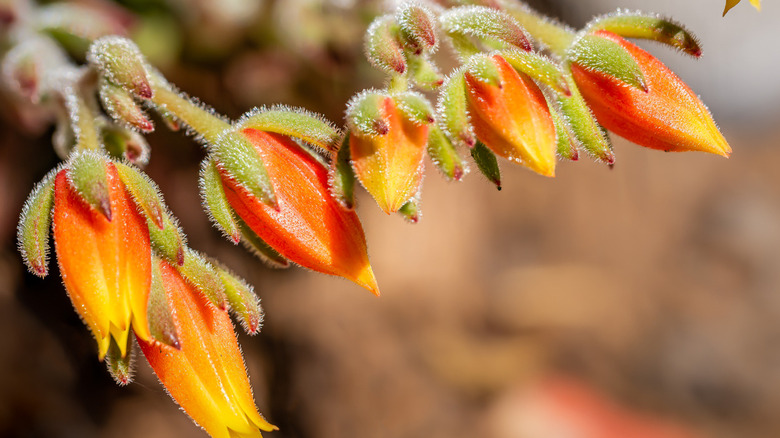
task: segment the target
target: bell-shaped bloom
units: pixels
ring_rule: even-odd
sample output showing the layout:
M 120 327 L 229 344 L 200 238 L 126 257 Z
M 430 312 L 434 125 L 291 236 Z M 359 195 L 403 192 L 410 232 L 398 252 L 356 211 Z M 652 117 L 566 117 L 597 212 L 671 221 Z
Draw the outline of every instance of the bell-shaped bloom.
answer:
M 349 142 L 352 164 L 357 177 L 376 201 L 381 209 L 389 214 L 397 211 L 419 191 L 423 172 L 423 161 L 428 139 L 428 126 L 405 118 L 391 97 L 385 97 L 381 102 L 381 111 L 386 132 L 382 135 L 361 135 L 352 130 Z
M 139 344 L 146 358 L 160 380 L 174 399 L 192 419 L 214 438 L 261 437 L 260 430 L 269 431 L 277 429 L 263 418 L 256 408 L 242 356 L 229 315 L 211 304 L 203 294 L 184 280 L 179 272 L 166 261 L 160 260 L 160 267 L 163 286 L 177 336 L 179 349 L 154 340 L 139 340 Z
M 491 57 L 498 71 L 498 83 L 482 80 L 469 72 L 465 72 L 467 106 L 472 125 L 477 138 L 498 155 L 521 164 L 542 175 L 551 177 L 555 175 L 556 155 L 556 130 L 545 99 L 539 88 L 529 76 L 517 72 L 500 54 Z
M 694 92 L 677 76 L 655 57 L 616 34 L 602 30 L 593 34 L 619 44 L 633 57 L 643 73 L 647 91 L 631 86 L 612 76 L 572 63 L 571 70 L 577 86 L 599 122 L 607 129 L 641 146 L 668 151 L 704 151 L 728 157 L 732 150 L 714 122 L 710 113 Z
M 131 197 L 119 178 L 114 164 L 106 162 L 110 214 L 111 220 L 88 204 L 79 194 L 69 181 L 67 168 L 60 170 L 55 179 L 55 197 L 53 213 L 53 232 L 57 258 L 62 278 L 75 309 L 94 334 L 98 344 L 100 359 L 105 358 L 112 336 L 124 357 L 126 353 L 128 337 L 131 327 L 139 339 L 150 339 L 147 317 L 147 304 L 151 281 L 151 251 L 149 234 L 146 221 L 139 213 Z
M 328 172 L 325 166 L 287 136 L 246 128 L 241 132 L 252 143 L 264 162 L 277 199 L 276 209 L 262 202 L 230 177 L 223 173 L 222 180 L 228 202 L 242 220 L 265 242 L 284 257 L 304 267 L 317 271 L 346 278 L 378 295 L 379 290 L 368 259 L 365 237 L 361 224 L 355 212 L 342 207 L 330 194 L 328 188 Z

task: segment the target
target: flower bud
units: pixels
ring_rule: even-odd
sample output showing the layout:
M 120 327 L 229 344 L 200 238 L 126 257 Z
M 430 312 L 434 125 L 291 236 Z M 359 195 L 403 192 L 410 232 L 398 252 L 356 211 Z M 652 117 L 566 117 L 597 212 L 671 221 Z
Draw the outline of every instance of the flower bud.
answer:
M 428 139 L 428 124 L 432 119 L 431 110 L 425 110 L 421 102 L 424 98 L 414 99 L 401 95 L 397 100 L 386 95 L 377 100 L 373 95 L 363 94 L 352 101 L 347 112 L 347 121 L 350 126 L 350 148 L 352 165 L 359 180 L 377 202 L 382 210 L 389 214 L 396 211 L 418 192 L 422 181 L 423 161 Z M 354 122 L 353 114 L 366 105 L 378 105 L 371 111 L 377 115 L 377 123 L 386 127 L 386 132 L 378 135 L 362 131 L 359 124 Z
M 487 59 L 493 63 L 498 73 L 497 84 L 492 84 L 493 80 L 486 80 L 468 68 L 465 73 L 466 92 L 469 115 L 477 137 L 489 148 L 498 155 L 523 165 L 544 176 L 554 176 L 556 161 L 556 131 L 545 99 L 537 85 L 527 76 L 518 72 L 499 55 L 495 55 Z
M 397 74 L 405 74 L 407 67 L 406 57 L 402 46 L 399 41 L 399 29 L 394 17 L 387 15 L 375 19 L 369 27 L 366 34 L 365 48 L 367 57 L 370 63 L 375 67 L 388 73 Z
M 106 161 L 104 168 L 109 203 L 106 208 L 112 212 L 110 219 L 87 204 L 71 182 L 71 169 L 66 168 L 58 172 L 55 179 L 55 201 L 53 213 L 54 240 L 58 262 L 63 281 L 76 310 L 92 331 L 98 343 L 101 360 L 106 355 L 112 337 L 121 351 L 121 356 L 125 356 L 131 326 L 139 339 L 149 339 L 149 327 L 146 314 L 151 278 L 151 249 L 146 221 L 138 212 L 129 194 L 122 183 L 113 164 Z
M 115 120 L 137 129 L 142 132 L 147 133 L 154 131 L 154 125 L 135 101 L 132 95 L 122 87 L 114 84 L 103 78 L 101 78 L 99 86 L 99 92 L 103 107 L 110 116 Z
M 435 26 L 434 17 L 431 11 L 417 3 L 412 2 L 408 2 L 399 7 L 397 12 L 396 19 L 400 27 L 400 33 L 408 47 L 418 54 L 424 51 L 429 52 L 435 50 L 438 44 Z
M 159 264 L 166 301 L 174 316 L 172 320 L 178 337 L 179 349 L 153 340 L 139 339 L 139 345 L 150 365 L 171 396 L 193 420 L 214 438 L 245 437 L 260 437 L 260 430 L 269 431 L 277 429 L 262 417 L 255 406 L 249 381 L 232 323 L 226 312 L 211 305 L 208 299 L 185 280 L 168 262 L 161 260 Z
M 108 80 L 143 99 L 150 99 L 152 95 L 152 87 L 146 61 L 136 45 L 127 39 L 115 36 L 108 36 L 96 40 L 91 46 L 87 58 L 90 64 L 94 65 Z
M 368 260 L 365 239 L 361 224 L 355 213 L 342 207 L 328 192 L 328 172 L 323 164 L 288 137 L 251 128 L 246 128 L 236 133 L 245 139 L 267 165 L 268 179 L 273 186 L 277 202 L 275 206 L 269 206 L 245 188 L 243 184 L 225 171 L 219 158 L 215 156 L 227 199 L 233 209 L 258 237 L 285 258 L 300 265 L 319 272 L 345 277 L 377 294 L 378 288 Z
M 732 150 L 715 124 L 708 110 L 695 94 L 680 79 L 655 57 L 617 35 L 606 31 L 597 31 L 593 37 L 602 38 L 618 44 L 634 59 L 644 75 L 647 91 L 625 85 L 620 79 L 588 68 L 573 61 L 571 66 L 573 77 L 580 91 L 598 120 L 604 127 L 633 142 L 646 147 L 668 151 L 704 151 L 728 157 Z

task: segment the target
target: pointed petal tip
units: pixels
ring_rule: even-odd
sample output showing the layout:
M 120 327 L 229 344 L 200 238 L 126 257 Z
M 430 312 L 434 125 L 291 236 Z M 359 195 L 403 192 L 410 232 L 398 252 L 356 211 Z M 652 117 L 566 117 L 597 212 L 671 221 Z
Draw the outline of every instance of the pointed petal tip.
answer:
M 356 277 L 353 281 L 357 284 L 372 292 L 375 296 L 379 297 L 380 293 L 376 279 L 372 269 L 370 265 L 366 264 L 362 270 Z

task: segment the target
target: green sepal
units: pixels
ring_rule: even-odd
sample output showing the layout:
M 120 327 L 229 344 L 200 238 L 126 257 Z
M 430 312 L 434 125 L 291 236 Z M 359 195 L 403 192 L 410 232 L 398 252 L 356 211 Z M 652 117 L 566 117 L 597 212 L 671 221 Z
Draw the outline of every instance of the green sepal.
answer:
M 579 156 L 578 150 L 576 146 L 577 142 L 576 137 L 574 136 L 556 104 L 548 99 L 548 106 L 556 131 L 556 145 L 557 155 L 562 158 L 573 161 L 578 160 Z
M 166 208 L 159 189 L 152 179 L 135 167 L 119 162 L 114 163 L 120 178 L 136 204 L 147 218 L 159 229 L 163 229 L 165 225 L 164 220 L 166 213 Z
M 220 170 L 224 171 L 227 175 L 259 200 L 269 206 L 277 208 L 277 201 L 273 186 L 270 180 L 261 156 L 252 143 L 241 133 L 233 129 L 228 129 L 218 136 L 211 149 L 215 161 Z
M 163 228 L 158 227 L 148 215 L 147 218 L 147 226 L 150 236 L 150 241 L 152 248 L 158 255 L 174 265 L 182 265 L 185 260 L 186 237 L 179 227 L 177 219 L 164 209 L 162 217 Z
M 593 33 L 599 30 L 605 30 L 627 38 L 635 38 L 652 40 L 668 45 L 685 53 L 698 58 L 702 53 L 701 47 L 696 37 L 679 23 L 656 15 L 644 14 L 637 12 L 627 12 L 619 11 L 619 12 L 597 17 L 590 22 L 585 28 L 585 32 Z
M 145 112 L 137 103 L 131 94 L 122 87 L 114 84 L 101 76 L 98 87 L 99 94 L 102 105 L 108 115 L 117 122 L 121 123 L 145 133 L 153 132 L 154 128 L 152 121 L 147 117 Z
M 422 216 L 421 207 L 421 203 L 418 195 L 412 198 L 408 201 L 398 210 L 398 214 L 399 214 L 408 222 L 414 224 L 418 223 Z
M 280 106 L 256 109 L 241 118 L 236 125 L 237 130 L 251 128 L 266 132 L 272 132 L 292 137 L 299 139 L 328 151 L 333 151 L 337 149 L 341 134 L 332 123 L 328 121 L 322 116 L 304 109 Z
M 113 35 L 111 36 L 103 37 L 93 42 L 87 55 L 88 62 L 96 67 L 107 80 L 121 87 L 142 99 L 151 99 L 153 94 L 149 71 L 145 59 L 136 45 L 128 39 Z
M 328 177 L 330 194 L 345 208 L 349 209 L 353 209 L 355 204 L 354 196 L 354 192 L 356 177 L 350 161 L 351 156 L 350 147 L 350 135 L 348 131 L 344 136 L 341 146 L 331 161 L 328 167 Z
M 234 213 L 229 203 L 222 184 L 221 176 L 213 160 L 208 158 L 202 163 L 200 174 L 200 188 L 201 196 L 205 204 L 206 210 L 212 223 L 218 228 L 235 244 L 239 243 L 241 238 L 241 232 L 235 219 Z
M 493 59 L 486 55 L 476 55 L 471 58 L 469 62 L 465 67 L 465 72 L 475 79 L 482 83 L 494 86 L 501 86 L 501 76 L 498 67 Z
M 567 81 L 571 92 L 570 96 L 559 95 L 555 96 L 557 105 L 563 120 L 568 126 L 570 131 L 579 143 L 591 156 L 600 161 L 610 164 L 614 163 L 614 156 L 611 143 L 608 136 L 595 118 L 587 104 L 581 95 L 572 78 L 567 75 Z
M 423 54 L 424 55 L 413 55 L 408 58 L 409 74 L 413 82 L 422 89 L 433 90 L 441 86 L 444 81 L 444 77 L 434 63 L 430 60 L 428 56 Z
M 241 242 L 246 249 L 253 253 L 265 263 L 272 268 L 286 268 L 290 266 L 290 262 L 258 236 L 240 217 L 236 217 L 236 221 L 241 231 L 242 237 Z
M 418 125 L 427 125 L 431 124 L 435 121 L 434 116 L 434 111 L 430 103 L 426 97 L 421 94 L 416 92 L 409 91 L 393 95 L 392 98 L 397 108 L 407 121 L 409 120 Z
M 105 357 L 105 361 L 108 372 L 116 383 L 120 386 L 125 386 L 132 382 L 134 371 L 134 348 L 133 335 L 131 334 L 127 341 L 128 347 L 125 356 L 122 355 L 122 350 L 117 344 L 115 339 L 111 337 L 107 353 Z
M 451 142 L 437 125 L 432 125 L 429 134 L 427 146 L 427 151 L 434 164 L 449 181 L 460 181 L 468 171 L 467 162 L 459 155 Z
M 255 335 L 261 330 L 264 318 L 264 312 L 260 300 L 255 293 L 253 287 L 225 267 L 217 263 L 213 263 L 218 273 L 224 287 L 225 292 L 231 311 L 236 317 L 246 332 L 251 335 Z
M 478 140 L 475 145 L 471 150 L 471 155 L 481 173 L 491 182 L 496 185 L 497 189 L 502 190 L 500 170 L 496 156 L 485 144 Z
M 168 301 L 162 276 L 162 271 L 160 267 L 161 260 L 153 255 L 152 264 L 152 274 L 150 292 L 148 300 L 147 313 L 147 317 L 149 324 L 149 331 L 152 338 L 156 341 L 177 349 L 181 348 L 171 308 Z
M 62 169 L 58 167 L 49 172 L 32 190 L 24 205 L 17 230 L 18 246 L 24 262 L 30 272 L 42 278 L 48 274 L 48 258 L 50 250 L 49 239 L 54 201 L 54 182 L 56 174 Z
M 451 73 L 443 85 L 440 90 L 439 99 L 437 106 L 437 118 L 441 128 L 453 143 L 470 147 L 474 145 L 476 141 L 470 122 L 467 109 L 466 97 L 466 86 L 463 68 L 459 68 Z
M 498 53 L 510 64 L 517 70 L 546 85 L 557 92 L 566 95 L 571 93 L 566 82 L 565 76 L 560 67 L 549 59 L 536 53 L 517 50 L 506 50 Z
M 631 86 L 647 91 L 647 87 L 642 69 L 633 57 L 619 44 L 611 40 L 595 35 L 582 35 L 570 49 L 567 54 L 567 61 L 578 65 L 588 70 L 604 74 L 615 78 Z
M 349 130 L 359 135 L 364 136 L 374 137 L 386 135 L 389 129 L 383 109 L 383 104 L 387 96 L 383 93 L 377 91 L 369 90 L 360 93 L 354 96 L 348 103 L 345 117 Z
M 430 10 L 418 4 L 410 2 L 406 2 L 397 10 L 395 18 L 400 28 L 400 34 L 406 46 L 417 54 L 424 52 L 430 52 L 436 49 L 438 43 L 434 21 L 434 17 Z
M 225 293 L 224 287 L 217 271 L 212 264 L 207 261 L 206 258 L 199 253 L 189 248 L 184 248 L 184 263 L 180 266 L 175 266 L 184 278 L 193 286 L 203 293 L 206 298 L 216 307 L 223 310 L 227 310 L 229 306 Z
M 101 153 L 90 151 L 82 151 L 72 154 L 68 164 L 69 169 L 68 174 L 69 181 L 81 198 L 97 211 L 104 215 L 110 222 L 112 218 L 111 204 L 106 163 L 107 158 Z
M 528 51 L 533 50 L 529 38 L 524 30 L 514 18 L 499 10 L 481 6 L 463 6 L 452 8 L 440 16 L 441 29 L 448 34 L 457 48 L 458 43 L 469 37 L 475 37 L 484 43 L 499 43 L 499 47 L 491 44 L 492 48 L 514 47 Z
M 377 18 L 373 21 L 366 32 L 365 49 L 367 58 L 371 64 L 376 68 L 391 74 L 405 74 L 407 69 L 407 63 L 403 48 L 400 43 L 400 29 L 395 19 L 392 15 L 386 15 Z

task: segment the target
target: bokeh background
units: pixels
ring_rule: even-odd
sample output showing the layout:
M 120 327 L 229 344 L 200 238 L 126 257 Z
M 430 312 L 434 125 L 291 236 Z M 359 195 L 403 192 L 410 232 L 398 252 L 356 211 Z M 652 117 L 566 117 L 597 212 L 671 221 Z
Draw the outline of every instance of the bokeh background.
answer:
M 156 180 L 195 248 L 215 256 L 254 284 L 267 312 L 263 332 L 254 337 L 240 336 L 259 408 L 280 430 L 269 437 L 491 437 L 495 438 L 654 437 L 776 437 L 780 435 L 780 90 L 778 50 L 780 6 L 768 0 L 760 14 L 744 2 L 723 18 L 721 0 L 538 0 L 533 6 L 575 27 L 618 7 L 658 12 L 684 22 L 703 41 L 704 57 L 696 61 L 654 43 L 643 44 L 676 71 L 709 105 L 734 151 L 730 159 L 696 153 L 670 154 L 644 149 L 613 136 L 617 160 L 613 170 L 588 159 L 561 164 L 556 179 L 546 179 L 503 162 L 504 191 L 499 192 L 474 171 L 461 183 L 447 183 L 430 164 L 424 185 L 422 221 L 414 226 L 380 212 L 365 193 L 359 194 L 359 209 L 382 294 L 379 300 L 351 283 L 299 269 L 273 270 L 221 238 L 201 209 L 196 180 L 203 150 L 191 139 L 160 126 L 149 138 L 153 151 L 148 173 Z M 118 389 L 95 356 L 94 341 L 71 308 L 55 268 L 43 281 L 26 273 L 15 247 L 17 215 L 33 184 L 58 162 L 50 146 L 52 127 L 28 108 L 17 106 L 3 91 L 0 145 L 0 437 L 203 437 L 167 396 L 141 358 L 135 384 Z M 355 0 L 124 0 L 121 4 L 89 0 L 130 20 L 134 37 L 153 61 L 180 88 L 233 118 L 255 106 L 279 103 L 306 107 L 342 124 L 345 101 L 360 89 L 381 86 L 381 78 L 362 57 L 362 33 L 385 3 Z

